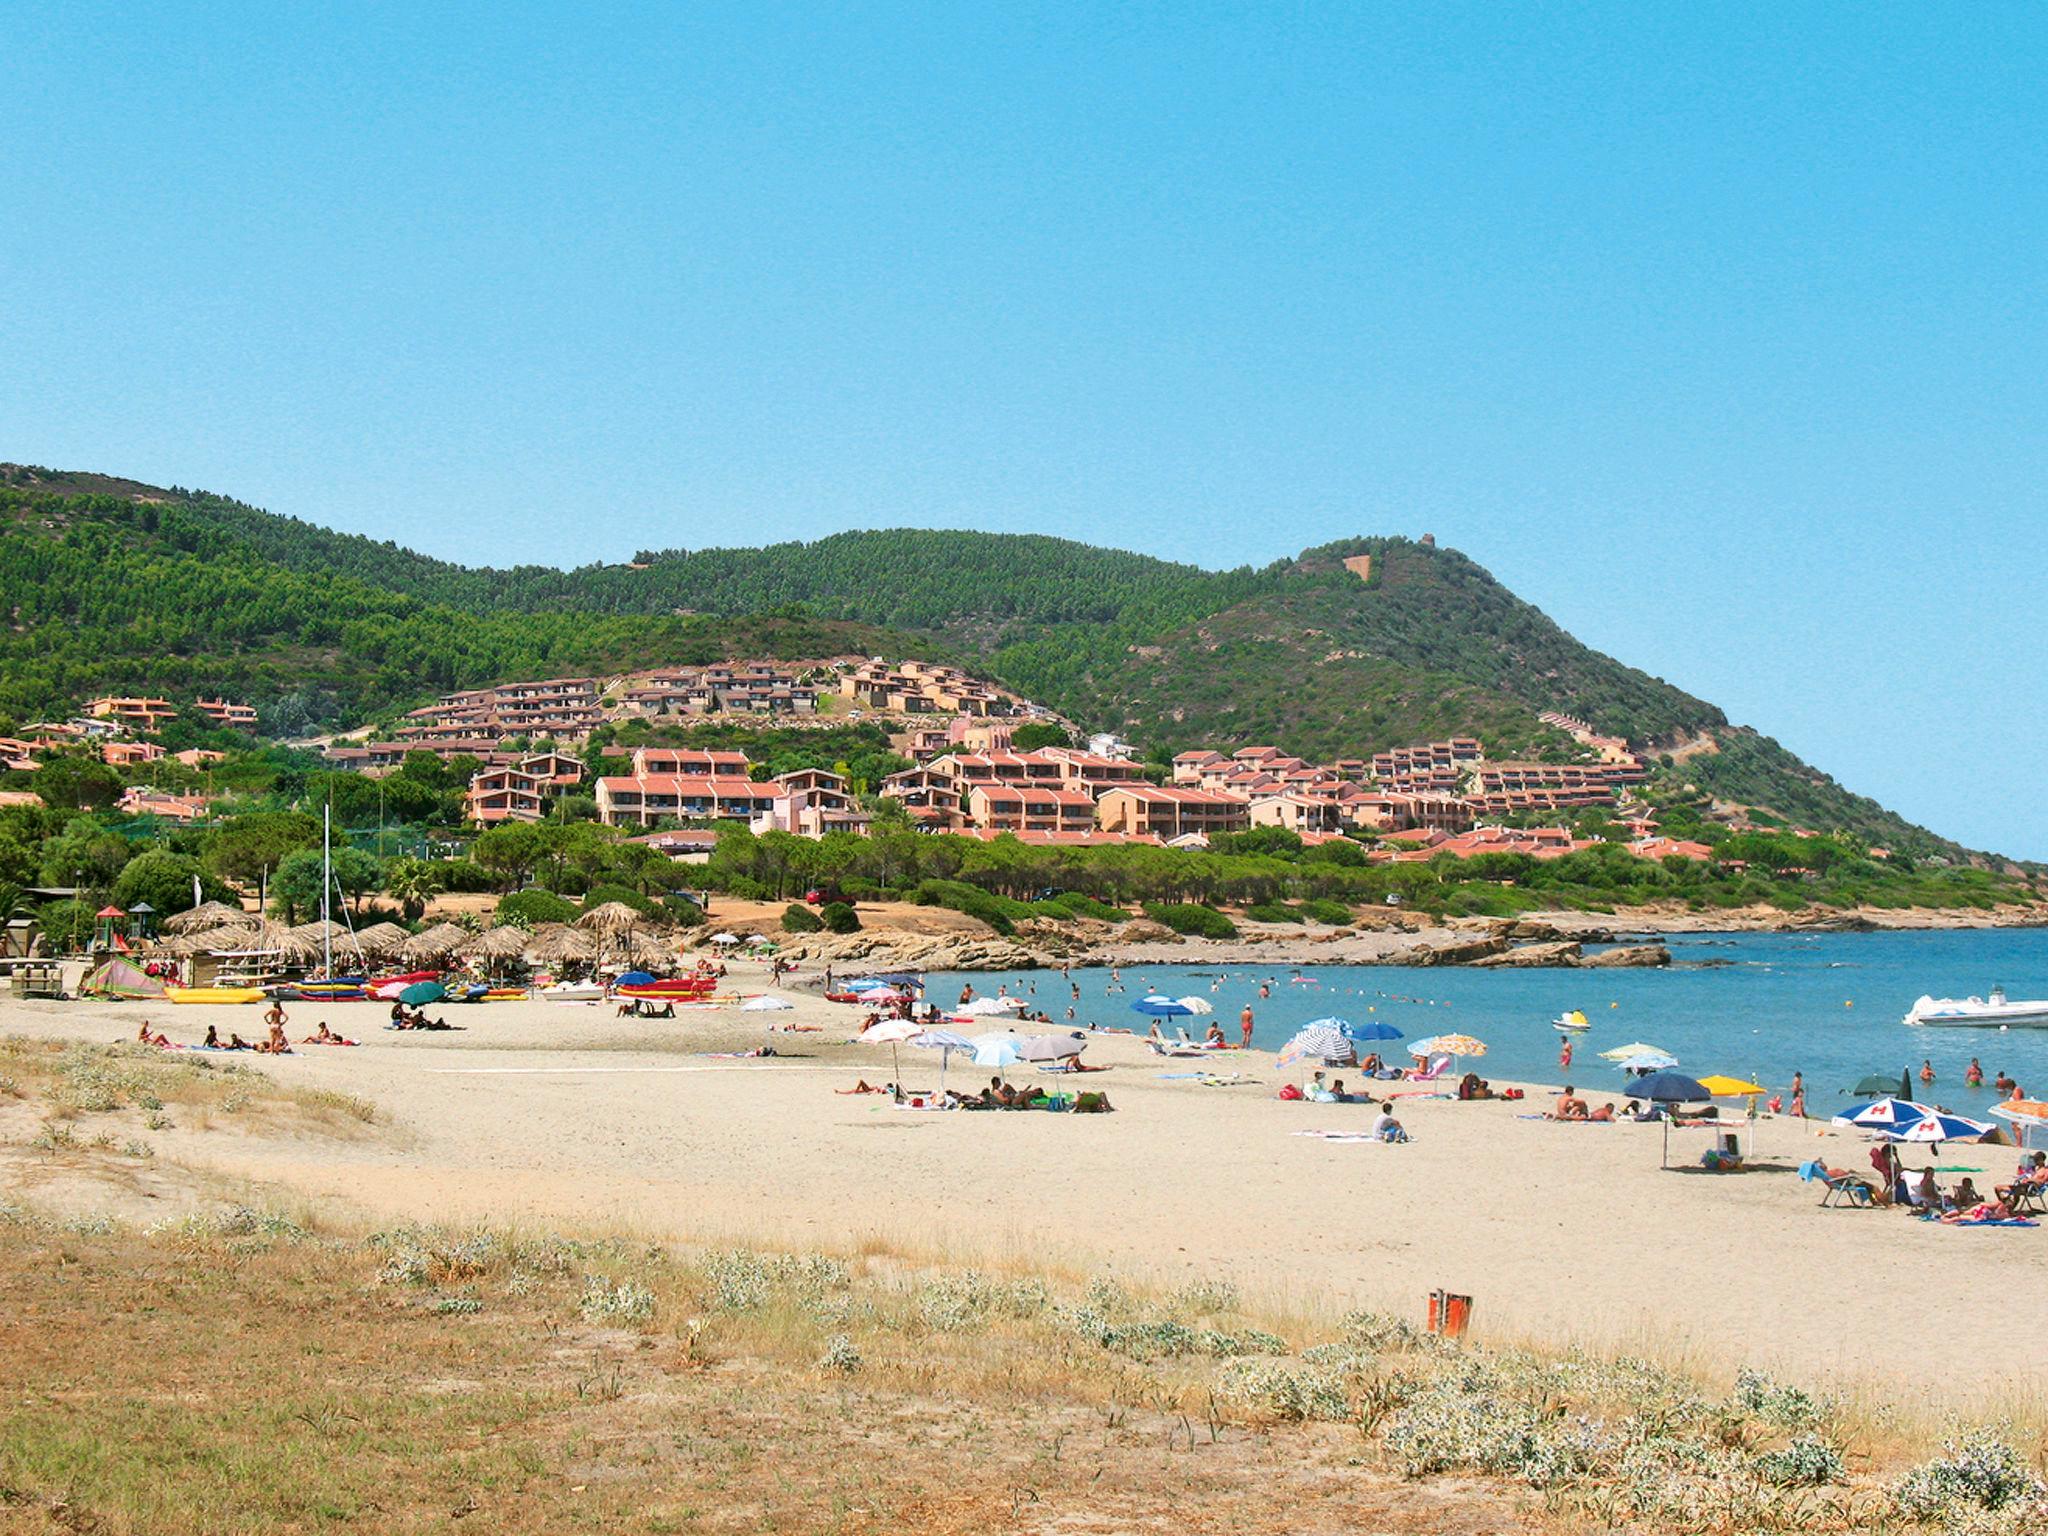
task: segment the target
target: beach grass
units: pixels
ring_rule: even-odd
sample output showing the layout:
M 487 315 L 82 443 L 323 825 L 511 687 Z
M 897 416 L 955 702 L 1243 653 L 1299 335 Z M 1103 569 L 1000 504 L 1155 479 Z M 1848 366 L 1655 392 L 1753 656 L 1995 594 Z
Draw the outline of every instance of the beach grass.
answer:
M 936 1266 L 869 1245 L 843 1254 L 671 1249 L 621 1233 L 569 1235 L 513 1227 L 349 1229 L 258 1206 L 218 1206 L 149 1227 L 52 1219 L 15 1204 L 0 1212 L 0 1370 L 0 1503 L 10 1529 L 145 1532 L 454 1529 L 687 1531 L 1120 1530 L 1170 1517 L 1181 1530 L 2029 1531 L 2048 1509 L 2038 1481 L 2040 1418 L 1954 1431 L 1963 1446 L 1945 1471 L 1927 1406 L 1839 1402 L 1748 1373 L 1730 1380 L 1651 1359 L 1450 1344 L 1386 1315 L 1267 1315 L 1221 1279 L 1152 1290 L 1119 1278 Z

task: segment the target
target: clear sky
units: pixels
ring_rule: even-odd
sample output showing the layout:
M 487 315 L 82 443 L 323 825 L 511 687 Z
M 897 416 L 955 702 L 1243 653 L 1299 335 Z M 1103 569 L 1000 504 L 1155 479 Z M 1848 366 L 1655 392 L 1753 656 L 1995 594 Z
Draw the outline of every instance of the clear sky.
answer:
M 1716 701 L 1856 787 L 1965 842 L 2048 858 L 2040 577 L 2048 562 L 2043 362 L 2048 358 L 2048 12 L 2036 6 L 893 6 L 151 5 L 0 8 L 0 457 L 198 487 L 470 562 L 621 560 L 643 546 L 749 543 L 900 524 L 1048 531 L 1221 565 L 1265 561 L 1347 533 L 1434 531 L 1594 644 Z

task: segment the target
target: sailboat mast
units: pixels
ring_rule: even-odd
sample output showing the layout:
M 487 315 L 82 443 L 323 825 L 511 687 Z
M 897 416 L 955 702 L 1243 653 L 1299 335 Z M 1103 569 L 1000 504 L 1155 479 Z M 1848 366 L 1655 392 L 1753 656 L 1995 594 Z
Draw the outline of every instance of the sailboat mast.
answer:
M 323 880 L 321 896 L 321 909 L 324 965 L 323 978 L 333 978 L 329 895 L 332 881 L 331 858 L 331 799 L 323 808 Z

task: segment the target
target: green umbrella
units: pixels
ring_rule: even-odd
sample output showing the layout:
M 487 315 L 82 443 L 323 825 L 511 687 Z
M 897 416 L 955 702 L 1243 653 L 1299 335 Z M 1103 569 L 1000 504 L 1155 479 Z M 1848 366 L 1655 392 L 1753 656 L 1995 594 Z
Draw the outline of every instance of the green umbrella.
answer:
M 1852 1095 L 1866 1097 L 1883 1097 L 1894 1096 L 1898 1087 L 1898 1081 L 1882 1074 L 1871 1074 L 1862 1078 L 1851 1088 L 1846 1091 Z
M 399 995 L 399 1002 L 416 1007 L 443 1000 L 447 996 L 445 987 L 437 982 L 420 982 L 403 989 Z

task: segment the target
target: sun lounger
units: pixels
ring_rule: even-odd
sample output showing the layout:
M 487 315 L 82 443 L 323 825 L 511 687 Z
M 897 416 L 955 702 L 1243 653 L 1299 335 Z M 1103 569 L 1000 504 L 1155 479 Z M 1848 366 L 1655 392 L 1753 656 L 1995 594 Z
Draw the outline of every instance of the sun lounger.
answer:
M 1869 1208 L 1873 1207 L 1873 1193 L 1867 1182 L 1853 1175 L 1845 1174 L 1830 1176 L 1824 1166 L 1815 1160 L 1801 1165 L 1798 1171 L 1802 1181 L 1819 1181 L 1824 1183 L 1825 1189 L 1820 1203 L 1823 1207 L 1838 1206 Z
M 1409 1081 L 1434 1081 L 1442 1077 L 1450 1068 L 1453 1059 L 1449 1054 L 1441 1053 L 1430 1058 L 1425 1068 L 1409 1073 Z

